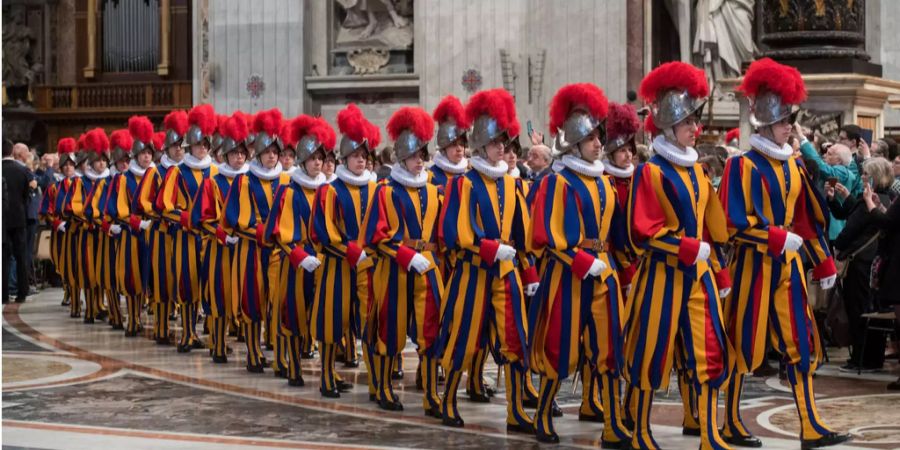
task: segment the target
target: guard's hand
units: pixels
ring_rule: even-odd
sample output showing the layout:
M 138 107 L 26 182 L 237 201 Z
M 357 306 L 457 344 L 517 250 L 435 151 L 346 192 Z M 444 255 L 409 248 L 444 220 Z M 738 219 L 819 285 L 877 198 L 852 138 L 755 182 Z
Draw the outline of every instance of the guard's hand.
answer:
M 514 259 L 516 255 L 516 250 L 512 247 L 504 244 L 500 244 L 498 248 L 496 253 L 495 260 L 500 261 L 510 261 Z
M 65 232 L 67 223 L 64 221 L 57 226 L 57 231 L 60 232 Z
M 589 269 L 584 278 L 586 278 L 589 276 L 593 277 L 597 277 L 601 274 L 607 269 L 607 265 L 603 261 L 598 258 L 596 258 L 592 263 L 591 267 Z
M 730 286 L 729 288 L 723 288 L 719 290 L 719 295 L 720 299 L 723 299 L 727 297 L 731 291 L 731 290 Z
M 117 235 L 121 233 L 122 229 L 120 225 L 116 224 L 113 224 L 109 226 L 109 231 L 111 235 Z
M 698 264 L 700 261 L 704 261 L 708 259 L 711 253 L 711 248 L 709 244 L 701 241 L 699 247 L 696 259 L 695 260 L 694 265 Z
M 529 284 L 525 286 L 525 290 L 524 291 L 526 296 L 530 297 L 535 295 L 537 292 L 539 288 L 540 283 L 536 282 Z
M 421 274 L 425 273 L 431 266 L 431 262 L 425 257 L 419 253 L 416 253 L 412 258 L 407 269 L 408 272 L 413 270 L 418 273 Z
M 306 256 L 300 263 L 301 267 L 308 272 L 313 273 L 322 263 L 316 258 L 312 256 Z
M 803 238 L 796 234 L 792 232 L 787 232 L 784 247 L 784 251 L 798 251 L 803 244 Z
M 225 243 L 228 245 L 233 245 L 239 242 L 240 239 L 238 237 L 229 235 L 225 237 Z
M 820 285 L 824 291 L 833 288 L 836 282 L 837 275 L 835 274 L 836 275 L 831 275 L 827 277 L 820 280 Z
M 150 227 L 152 222 L 149 220 L 141 220 L 140 223 L 139 227 L 141 230 L 145 230 L 149 228 Z

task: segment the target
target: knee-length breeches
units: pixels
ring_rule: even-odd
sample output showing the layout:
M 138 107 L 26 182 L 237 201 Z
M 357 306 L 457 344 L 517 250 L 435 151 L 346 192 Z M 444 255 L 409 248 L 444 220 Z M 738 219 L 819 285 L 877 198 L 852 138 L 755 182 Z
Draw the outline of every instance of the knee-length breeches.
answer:
M 204 242 L 205 249 L 204 254 L 204 267 L 208 277 L 206 281 L 205 292 L 203 296 L 203 304 L 204 312 L 213 317 L 226 317 L 230 308 L 232 308 L 233 298 L 232 283 L 233 247 L 221 243 L 213 239 Z
M 311 333 L 317 341 L 329 344 L 339 343 L 347 331 L 352 331 L 366 342 L 372 343 L 371 331 L 368 327 L 374 304 L 370 300 L 373 296 L 372 268 L 358 270 L 350 266 L 345 259 L 326 253 L 323 264 L 318 269 L 316 280 L 316 290 L 311 317 Z
M 521 287 L 521 281 L 518 271 L 514 270 L 502 276 L 498 276 L 495 269 L 484 268 L 461 259 L 457 264 L 446 290 L 442 312 L 439 349 L 443 351 L 442 364 L 446 370 L 463 370 L 469 367 L 473 356 L 489 340 L 498 363 L 525 362 L 526 328 L 526 318 L 524 298 Z
M 802 264 L 797 252 L 790 252 L 784 260 L 756 251 L 754 247 L 741 246 L 737 250 L 731 266 L 733 289 L 728 299 L 724 302 L 728 336 L 736 351 L 736 369 L 741 373 L 751 372 L 761 364 L 765 355 L 767 337 L 790 364 L 797 365 L 799 370 L 805 374 L 814 371 L 822 354 L 821 344 L 813 315 L 807 301 L 807 287 Z
M 133 297 L 137 297 L 144 294 L 150 277 L 150 261 L 148 257 L 148 249 L 145 239 L 146 233 L 142 230 L 138 232 L 123 228 L 116 257 L 118 293 Z
M 152 292 L 152 302 L 159 304 L 171 303 L 175 298 L 175 287 L 174 264 L 172 260 L 174 256 L 173 247 L 173 238 L 166 229 L 160 227 L 159 223 L 151 225 L 150 232 L 150 256 L 152 264 L 150 288 Z
M 592 277 L 582 279 L 574 275 L 568 267 L 551 257 L 546 265 L 541 284 L 541 289 L 532 301 L 530 339 L 530 367 L 536 372 L 553 379 L 564 379 L 576 371 L 582 356 L 586 356 L 591 365 L 601 373 L 617 375 L 623 366 L 624 324 L 623 315 L 624 307 L 617 278 L 612 272 L 603 280 Z
M 118 287 L 116 278 L 117 270 L 116 254 L 118 245 L 119 238 L 109 236 L 108 234 L 98 230 L 97 233 L 97 242 L 99 243 L 98 256 L 95 262 L 96 275 L 98 282 L 98 286 L 103 289 L 117 292 Z
M 377 338 L 376 350 L 380 355 L 398 356 L 405 346 L 407 336 L 415 342 L 419 353 L 434 356 L 432 352 L 440 325 L 440 301 L 443 291 L 443 286 L 440 274 L 436 268 L 421 275 L 414 272 L 408 272 L 393 260 L 383 259 L 375 269 L 375 320 L 373 321 L 374 333 Z
M 733 357 L 724 329 L 723 315 L 712 270 L 704 262 L 695 267 L 682 268 L 676 260 L 651 254 L 641 262 L 628 303 L 629 315 L 626 325 L 625 356 L 626 376 L 633 385 L 647 391 L 667 388 L 674 357 L 675 341 L 679 340 L 684 352 L 686 369 L 691 370 L 696 382 L 717 388 L 727 380 Z
M 303 269 L 293 267 L 289 258 L 282 258 L 280 262 L 280 281 L 276 295 L 279 300 L 280 307 L 281 331 L 288 336 L 297 336 L 303 338 L 305 343 L 310 337 L 309 328 L 310 314 L 316 290 L 315 283 L 317 272 L 310 273 Z
M 240 316 L 250 322 L 262 322 L 265 313 L 268 299 L 269 273 L 269 265 L 271 258 L 272 249 L 258 246 L 254 240 L 242 239 L 236 244 L 234 262 L 232 268 L 232 273 L 236 282 L 235 286 L 234 295 L 240 309 Z
M 97 232 L 83 227 L 79 227 L 75 239 L 76 244 L 75 257 L 75 267 L 78 274 L 79 286 L 88 289 L 92 289 L 98 287 L 97 270 L 97 259 L 102 254 L 98 251 Z
M 202 254 L 200 237 L 184 230 L 177 230 L 174 235 L 175 261 L 175 278 L 179 302 L 184 304 L 199 303 L 201 299 L 201 287 L 204 283 L 205 275 L 201 273 Z

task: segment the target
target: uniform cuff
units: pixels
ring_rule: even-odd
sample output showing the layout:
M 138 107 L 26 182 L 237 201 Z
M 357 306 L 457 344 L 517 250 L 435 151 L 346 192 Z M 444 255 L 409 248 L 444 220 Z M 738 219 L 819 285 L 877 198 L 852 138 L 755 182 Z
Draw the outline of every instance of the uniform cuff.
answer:
M 523 276 L 524 284 L 526 285 L 534 283 L 538 283 L 540 280 L 536 268 L 532 266 L 528 268 L 523 272 Z
M 135 215 L 131 215 L 129 218 L 129 224 L 132 229 L 132 230 L 136 232 L 140 230 L 140 224 L 141 220 L 139 216 Z
M 101 229 L 103 233 L 109 233 L 109 232 L 111 225 L 108 221 L 104 219 L 101 223 Z
M 624 286 L 630 285 L 634 276 L 636 272 L 636 264 L 632 264 L 627 267 L 623 269 L 619 272 L 620 279 L 620 283 Z
M 719 290 L 723 289 L 732 288 L 732 282 L 729 271 L 727 269 L 723 269 L 716 272 L 715 276 L 716 280 L 716 284 Z
M 687 237 L 682 237 L 679 247 L 678 258 L 682 264 L 690 266 L 696 262 L 700 247 L 700 241 L 696 239 Z
M 263 224 L 258 224 L 255 229 L 255 235 L 256 239 L 259 244 L 263 244 L 264 242 L 264 236 L 265 228 Z
M 769 253 L 773 256 L 780 256 L 783 252 L 788 232 L 783 229 L 775 227 L 770 227 L 768 235 L 768 245 Z
M 219 243 L 224 244 L 226 244 L 226 239 L 227 235 L 225 231 L 221 226 L 217 226 L 215 230 L 216 239 L 217 239 Z
M 363 251 L 355 242 L 349 242 L 347 245 L 347 249 L 346 253 L 348 261 L 351 267 L 356 267 L 359 258 Z
M 180 214 L 180 220 L 181 226 L 185 229 L 190 229 L 190 215 L 188 211 L 182 211 Z
M 836 274 L 837 274 L 837 270 L 834 261 L 832 257 L 828 258 L 814 268 L 813 273 L 813 280 L 820 280 Z
M 496 259 L 496 255 L 500 244 L 495 240 L 483 239 L 479 247 L 479 255 L 483 261 L 487 262 L 488 264 L 492 264 Z
M 53 230 L 57 230 L 62 222 L 62 221 L 58 219 L 54 219 L 51 223 L 52 223 Z
M 417 252 L 409 247 L 401 245 L 399 246 L 397 251 L 396 258 L 398 263 L 404 270 L 408 270 L 410 264 Z
M 584 250 L 578 250 L 573 259 L 572 270 L 575 275 L 579 279 L 583 279 L 588 273 L 596 258 Z
M 293 249 L 289 255 L 290 261 L 293 267 L 299 267 L 301 262 L 309 255 L 305 251 L 302 246 L 298 246 Z

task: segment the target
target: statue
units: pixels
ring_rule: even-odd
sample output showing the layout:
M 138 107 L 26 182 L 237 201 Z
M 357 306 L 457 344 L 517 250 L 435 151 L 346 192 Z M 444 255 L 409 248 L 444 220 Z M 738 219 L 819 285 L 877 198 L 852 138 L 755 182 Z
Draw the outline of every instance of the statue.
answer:
M 335 0 L 340 11 L 336 11 L 336 31 L 333 49 L 336 55 L 333 74 L 347 74 L 351 69 L 353 74 L 364 75 L 389 72 L 412 72 L 411 53 L 413 42 L 412 0 Z
M 4 17 L 2 36 L 3 62 L 2 68 L 3 86 L 6 93 L 6 102 L 17 107 L 29 104 L 30 88 L 42 68 L 41 64 L 33 62 L 33 46 L 36 40 L 31 30 L 25 23 L 25 9 L 20 7 L 11 7 Z
M 374 10 L 368 6 L 368 0 L 336 0 L 346 12 L 346 16 L 342 24 L 342 28 L 351 29 L 363 28 L 357 38 L 365 39 L 373 35 L 377 28 L 378 22 Z M 393 24 L 397 29 L 406 27 L 411 21 L 398 14 L 393 0 L 380 0 L 384 5 Z
M 695 6 L 696 33 L 694 37 L 692 53 L 696 63 L 702 62 L 702 66 L 713 81 L 740 76 L 742 63 L 752 60 L 755 50 L 753 36 L 754 0 L 697 0 Z

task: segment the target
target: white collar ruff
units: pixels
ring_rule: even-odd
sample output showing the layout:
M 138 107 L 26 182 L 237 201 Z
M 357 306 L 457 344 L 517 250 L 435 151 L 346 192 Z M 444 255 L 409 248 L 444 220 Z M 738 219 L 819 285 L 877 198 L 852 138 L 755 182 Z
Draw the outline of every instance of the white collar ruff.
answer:
M 108 177 L 110 174 L 109 168 L 104 169 L 104 171 L 100 173 L 95 172 L 92 168 L 86 168 L 85 174 L 90 180 L 95 181 L 102 178 Z
M 496 166 L 493 166 L 480 156 L 473 156 L 471 159 L 472 167 L 479 172 L 492 179 L 497 179 L 508 173 L 508 164 L 504 161 L 499 161 Z
M 294 165 L 284 169 L 284 172 L 290 175 L 297 171 L 299 168 L 298 166 Z
M 428 177 L 428 173 L 423 170 L 418 175 L 414 175 L 403 166 L 400 164 L 396 164 L 391 171 L 390 177 L 395 181 L 406 187 L 413 188 L 421 188 L 427 183 Z
M 521 176 L 521 172 L 519 168 L 517 167 L 513 167 L 509 172 L 508 174 L 514 178 L 520 178 Z
M 763 154 L 780 161 L 787 161 L 793 154 L 792 146 L 785 144 L 779 147 L 776 143 L 759 134 L 752 134 L 750 137 L 750 145 L 756 150 Z
M 180 164 L 180 162 L 177 162 L 171 159 L 165 154 L 163 154 L 160 160 L 160 164 L 162 167 L 167 169 L 173 166 Z
M 334 172 L 330 175 L 326 175 L 326 183 L 330 183 L 336 180 L 337 179 L 337 175 Z
M 233 169 L 228 163 L 223 163 L 218 166 L 218 172 L 223 175 L 229 178 L 233 178 L 239 175 L 244 174 L 248 172 L 249 168 L 248 164 L 243 164 L 239 169 Z
M 604 172 L 604 164 L 599 160 L 595 160 L 592 164 L 582 159 L 569 154 L 564 154 L 561 160 L 565 167 L 583 175 L 596 178 L 602 176 Z
M 634 172 L 635 168 L 634 164 L 630 164 L 625 168 L 620 168 L 614 165 L 608 161 L 605 165 L 605 172 L 615 177 L 624 179 L 631 178 Z
M 151 161 L 149 166 L 146 168 L 141 168 L 135 160 L 131 160 L 129 166 L 128 170 L 136 176 L 140 177 L 144 176 L 144 175 L 149 168 L 155 167 L 155 164 Z
M 663 135 L 658 135 L 653 141 L 653 147 L 657 154 L 673 164 L 684 167 L 691 167 L 698 161 L 698 153 L 694 148 L 690 147 L 682 149 L 668 141 Z
M 320 172 L 316 177 L 310 177 L 304 170 L 300 170 L 295 165 L 295 170 L 290 173 L 291 180 L 306 189 L 316 189 L 327 182 L 324 174 Z
M 210 167 L 212 163 L 212 158 L 208 155 L 202 159 L 198 159 L 192 155 L 186 154 L 182 162 L 188 167 L 195 170 L 204 170 Z
M 269 169 L 264 168 L 256 159 L 248 164 L 250 172 L 257 177 L 263 180 L 271 181 L 279 177 L 283 171 L 280 161 L 276 164 L 273 168 Z
M 450 161 L 443 153 L 437 153 L 433 158 L 434 165 L 435 165 L 444 171 L 450 174 L 457 175 L 464 173 L 468 167 L 468 161 L 466 158 L 462 158 L 460 162 L 455 164 Z
M 76 178 L 80 178 L 84 176 L 83 173 L 77 170 L 75 170 L 73 176 L 71 177 L 72 179 Z
M 362 174 L 358 176 L 353 173 L 343 165 L 338 165 L 335 171 L 335 176 L 348 184 L 356 186 L 363 186 L 369 184 L 373 179 L 374 174 L 367 170 L 365 170 Z

